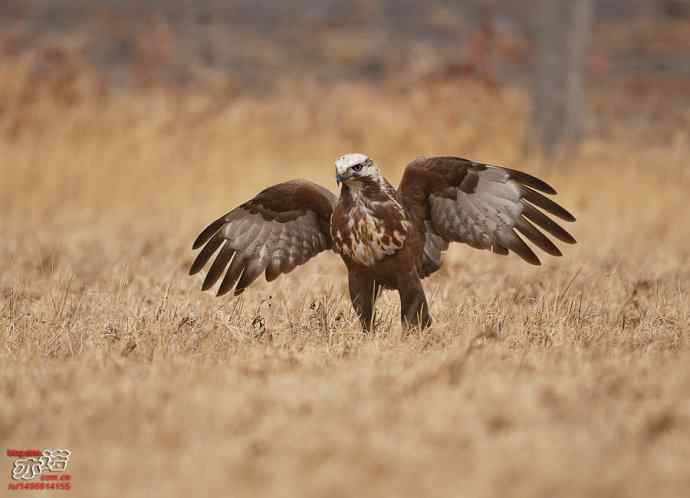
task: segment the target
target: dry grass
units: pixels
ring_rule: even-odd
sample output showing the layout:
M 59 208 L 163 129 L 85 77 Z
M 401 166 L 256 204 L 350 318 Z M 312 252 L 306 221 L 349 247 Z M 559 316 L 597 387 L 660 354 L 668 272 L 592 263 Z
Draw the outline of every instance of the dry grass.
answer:
M 606 140 L 590 139 L 558 169 L 520 153 L 527 106 L 522 92 L 504 88 L 494 93 L 470 82 L 419 88 L 409 92 L 351 84 L 343 87 L 289 87 L 265 99 L 233 99 L 158 90 L 110 96 L 81 76 L 39 85 L 21 62 L 0 68 L 0 223 L 0 441 L 4 447 L 67 447 L 73 451 L 74 496 L 189 496 L 193 494 L 241 496 L 640 496 L 685 497 L 690 483 L 690 286 L 688 134 L 679 132 L 662 146 L 644 144 L 652 124 L 612 122 Z M 425 282 L 436 321 L 432 330 L 401 338 L 395 294 L 382 298 L 380 333 L 366 338 L 360 334 L 346 296 L 344 272 L 336 255 L 325 255 L 272 285 L 259 284 L 239 300 L 216 299 L 199 291 L 200 281 L 187 277 L 193 237 L 207 221 L 272 182 L 303 175 L 334 188 L 331 162 L 341 153 L 354 150 L 367 151 L 396 182 L 406 161 L 421 153 L 457 153 L 538 173 L 560 188 L 562 201 L 579 217 L 573 231 L 581 243 L 537 270 L 518 261 L 458 247 L 449 253 L 444 270 Z M 2 472 L 9 482 L 9 459 L 5 458 Z

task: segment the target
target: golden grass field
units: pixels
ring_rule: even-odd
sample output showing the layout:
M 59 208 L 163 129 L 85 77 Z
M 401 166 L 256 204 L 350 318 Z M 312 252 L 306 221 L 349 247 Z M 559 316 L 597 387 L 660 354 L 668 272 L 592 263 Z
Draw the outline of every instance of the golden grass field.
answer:
M 596 98 L 623 111 L 607 118 L 577 151 L 553 162 L 522 153 L 529 103 L 523 90 L 508 87 L 491 90 L 471 81 L 429 84 L 408 90 L 353 82 L 334 86 L 286 84 L 272 95 L 252 98 L 158 88 L 107 93 L 86 75 L 38 82 L 23 59 L 0 66 L 0 438 L 1 448 L 69 448 L 72 452 L 73 497 L 273 496 L 514 497 L 685 497 L 690 487 L 690 222 L 688 211 L 690 141 L 688 103 L 676 105 L 673 130 L 656 140 L 664 115 L 632 112 L 617 90 Z M 457 154 L 542 175 L 560 191 L 558 200 L 579 218 L 570 228 L 580 243 L 538 267 L 460 246 L 450 250 L 443 270 L 425 281 L 435 322 L 430 330 L 404 337 L 399 326 L 397 294 L 387 293 L 379 303 L 379 333 L 363 337 L 350 307 L 343 266 L 336 254 L 325 254 L 269 286 L 261 282 L 236 301 L 200 292 L 201 279 L 186 276 L 194 256 L 190 244 L 205 224 L 270 184 L 301 175 L 335 189 L 332 160 L 349 150 L 367 152 L 396 184 L 406 162 L 421 154 Z M 9 481 L 11 460 L 3 456 L 1 490 Z M 47 496 L 46 492 L 15 491 L 17 496 Z M 664 99 L 658 93 L 645 101 L 650 105 Z

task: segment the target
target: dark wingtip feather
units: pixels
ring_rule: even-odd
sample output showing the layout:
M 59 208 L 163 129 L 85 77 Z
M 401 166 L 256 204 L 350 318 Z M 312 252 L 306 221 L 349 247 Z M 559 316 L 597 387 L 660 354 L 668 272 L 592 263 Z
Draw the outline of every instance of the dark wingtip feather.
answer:
M 538 207 L 566 221 L 571 222 L 575 222 L 575 217 L 564 208 L 550 199 L 525 185 L 521 185 L 520 188 L 521 193 L 524 199 Z
M 532 222 L 552 235 L 562 241 L 569 244 L 575 244 L 576 242 L 575 238 L 568 232 L 554 221 L 529 203 L 523 203 L 523 215 Z
M 233 267 L 235 262 L 233 259 L 233 263 L 228 270 L 217 292 L 216 296 L 220 297 L 226 294 L 232 290 L 235 284 L 245 270 L 241 267 L 239 272 Z
M 560 216 L 564 221 L 571 222 L 575 222 L 576 220 L 576 218 L 569 212 L 563 208 L 563 212 L 561 216 Z
M 524 217 L 520 217 L 517 221 L 515 227 L 518 231 L 539 248 L 550 255 L 558 257 L 562 256 L 562 253 L 556 245 L 533 225 Z
M 536 255 L 532 254 L 535 257 L 533 258 L 528 255 L 526 256 L 520 253 L 516 253 L 521 257 L 521 259 L 529 264 L 536 266 L 541 266 L 542 264 L 540 260 Z
M 189 271 L 189 275 L 193 275 L 201 271 L 224 240 L 220 237 L 214 237 L 208 242 L 197 256 L 194 261 Z
M 508 249 L 497 244 L 495 244 L 491 246 L 491 251 L 496 254 L 503 256 L 508 255 L 509 253 Z
M 192 247 L 194 251 L 204 244 L 214 235 L 218 232 L 225 222 L 225 216 L 216 220 L 207 226 L 199 235 L 194 242 Z
M 235 251 L 226 243 L 221 250 L 208 272 L 202 286 L 203 291 L 210 289 L 218 280 L 225 270 Z
M 256 259 L 249 262 L 236 286 L 235 293 L 236 296 L 240 294 L 261 276 L 266 271 L 267 263 Z
M 553 195 L 557 194 L 557 192 L 551 185 L 540 179 L 531 175 L 520 171 L 507 168 L 502 168 L 509 173 L 511 178 L 523 184 L 548 194 Z
M 511 237 L 506 239 L 502 244 L 522 258 L 526 262 L 537 266 L 541 265 L 541 262 L 537 256 L 514 230 L 511 233 Z
M 280 269 L 280 265 L 277 265 L 269 264 L 266 269 L 265 272 L 265 277 L 267 282 L 271 282 L 278 278 L 281 274 Z

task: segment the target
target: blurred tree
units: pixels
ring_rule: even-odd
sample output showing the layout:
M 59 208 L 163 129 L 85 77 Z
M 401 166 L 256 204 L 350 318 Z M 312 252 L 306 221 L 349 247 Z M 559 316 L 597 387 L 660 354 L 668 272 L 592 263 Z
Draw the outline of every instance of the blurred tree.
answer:
M 592 22 L 592 0 L 536 0 L 538 8 L 533 20 L 532 32 L 536 56 L 533 89 L 533 133 L 531 145 L 540 149 L 547 154 L 552 154 L 562 147 L 575 144 L 580 139 L 583 132 L 585 114 L 584 85 L 586 50 L 591 36 Z

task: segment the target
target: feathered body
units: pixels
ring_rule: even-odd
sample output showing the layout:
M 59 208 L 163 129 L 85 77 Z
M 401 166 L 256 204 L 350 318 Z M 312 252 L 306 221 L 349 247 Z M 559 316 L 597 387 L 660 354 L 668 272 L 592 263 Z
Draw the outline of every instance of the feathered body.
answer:
M 375 180 L 367 178 L 358 183 L 350 185 L 343 185 L 341 195 L 332 215 L 330 231 L 334 242 L 334 250 L 341 255 L 349 268 L 356 265 L 375 270 L 381 261 L 397 261 L 401 256 L 415 253 L 414 248 L 421 242 L 421 238 L 407 212 L 401 204 L 396 191 L 388 181 L 381 177 Z
M 189 272 L 197 273 L 220 248 L 203 284 L 203 289 L 211 288 L 225 272 L 218 294 L 223 294 L 234 288 L 236 296 L 264 272 L 268 282 L 304 263 L 322 250 L 332 249 L 341 256 L 347 268 L 351 301 L 365 331 L 373 326 L 375 300 L 382 288 L 399 290 L 401 302 L 401 318 L 404 325 L 422 327 L 430 325 L 431 319 L 421 280 L 440 268 L 442 254 L 451 242 L 462 242 L 479 249 L 487 249 L 503 256 L 512 250 L 529 263 L 539 264 L 538 258 L 517 232 L 548 253 L 559 257 L 560 251 L 537 227 L 566 243 L 574 243 L 572 236 L 543 212 L 547 212 L 567 221 L 574 221 L 574 216 L 537 191 L 553 195 L 556 190 L 535 177 L 510 169 L 487 165 L 455 157 L 421 158 L 409 164 L 397 190 L 382 175 L 372 160 L 361 154 L 347 154 L 336 161 L 336 179 L 343 185 L 338 199 L 326 189 L 303 179 L 272 186 L 211 224 L 197 238 L 194 248 L 205 245 Z

